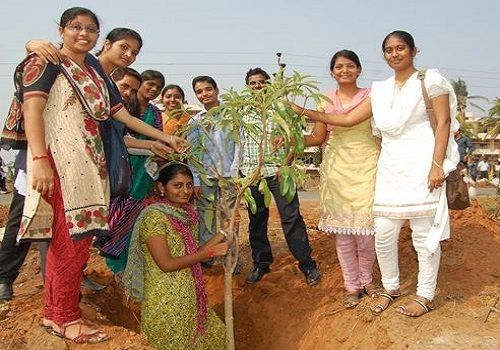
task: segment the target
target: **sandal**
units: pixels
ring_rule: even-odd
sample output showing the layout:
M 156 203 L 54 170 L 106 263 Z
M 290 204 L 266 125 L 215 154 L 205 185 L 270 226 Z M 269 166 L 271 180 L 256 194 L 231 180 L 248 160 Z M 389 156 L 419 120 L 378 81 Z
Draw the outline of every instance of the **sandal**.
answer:
M 54 325 L 53 321 L 46 318 L 42 318 L 42 321 L 40 323 L 40 327 L 41 327 L 48 331 L 52 330 L 52 329 Z
M 349 309 L 351 309 L 355 307 L 359 304 L 360 300 L 360 294 L 362 294 L 358 291 L 359 292 L 347 292 L 346 296 L 344 300 L 344 308 Z
M 363 287 L 363 290 L 365 294 L 372 298 L 379 295 L 382 290 L 381 288 L 374 283 L 373 282 L 368 284 Z
M 80 344 L 84 343 L 93 344 L 105 341 L 110 339 L 109 335 L 100 330 L 94 329 L 90 329 L 88 333 L 84 333 L 85 329 L 82 329 L 82 325 L 88 327 L 88 325 L 83 319 L 78 319 L 61 325 L 59 331 L 58 331 L 53 328 L 47 331 L 52 335 L 54 335 L 64 339 L 70 340 L 76 343 Z M 72 338 L 67 335 L 67 328 L 74 325 L 79 325 L 78 331 L 76 336 Z
M 401 294 L 398 289 L 397 291 L 392 291 L 393 295 L 389 292 L 385 291 L 379 294 L 377 300 L 370 307 L 371 312 L 375 315 L 379 315 L 389 307 L 391 303 L 393 303 L 397 297 L 401 296 Z M 380 302 L 381 298 L 383 298 L 382 301 L 381 300 Z
M 432 302 L 426 298 L 417 296 L 416 298 L 413 298 L 411 302 L 404 306 L 399 306 L 397 310 L 397 312 L 406 316 L 413 317 L 419 317 L 425 314 L 434 309 Z M 419 311 L 415 312 L 408 311 L 409 308 L 410 310 L 413 306 L 417 306 Z

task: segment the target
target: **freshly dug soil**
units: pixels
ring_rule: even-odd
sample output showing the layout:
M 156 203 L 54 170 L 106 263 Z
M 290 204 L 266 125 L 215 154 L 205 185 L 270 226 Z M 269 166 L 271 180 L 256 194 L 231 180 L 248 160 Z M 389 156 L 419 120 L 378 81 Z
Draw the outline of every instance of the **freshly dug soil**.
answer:
M 491 310 L 500 295 L 500 222 L 491 219 L 477 203 L 463 212 L 452 212 L 452 238 L 442 245 L 443 252 L 434 311 L 416 319 L 397 314 L 396 307 L 410 301 L 416 287 L 417 263 L 416 254 L 412 248 L 409 227 L 404 227 L 400 237 L 400 273 L 404 295 L 380 316 L 372 315 L 368 307 L 370 300 L 366 296 L 354 310 L 347 310 L 342 307 L 344 295 L 342 276 L 335 250 L 335 240 L 315 229 L 318 218 L 317 201 L 303 201 L 301 205 L 316 259 L 323 274 L 321 283 L 313 287 L 307 286 L 294 258 L 290 254 L 283 237 L 276 209 L 272 208 L 269 223 L 269 234 L 275 258 L 271 272 L 253 286 L 246 285 L 245 277 L 251 266 L 250 250 L 248 245 L 246 213 L 242 210 L 241 239 L 241 257 L 242 273 L 236 276 L 233 282 L 236 345 L 237 349 L 421 349 L 500 349 L 500 313 Z M 108 286 L 103 292 L 93 293 L 85 290 L 82 302 L 83 316 L 96 323 L 112 336 L 111 341 L 95 345 L 77 345 L 47 334 L 40 326 L 43 292 L 40 275 L 38 251 L 32 248 L 15 286 L 15 298 L 11 304 L 11 311 L 6 319 L 0 322 L 0 349 L 93 349 L 97 350 L 150 349 L 139 333 L 140 307 L 128 301 L 114 281 L 102 258 L 93 250 L 87 272 L 95 280 Z M 219 265 L 205 271 L 210 303 L 219 315 L 223 318 L 223 270 Z M 5 221 L 6 210 L 0 208 L 0 223 Z M 376 279 L 380 275 L 376 267 Z M 495 308 L 500 309 L 500 300 Z

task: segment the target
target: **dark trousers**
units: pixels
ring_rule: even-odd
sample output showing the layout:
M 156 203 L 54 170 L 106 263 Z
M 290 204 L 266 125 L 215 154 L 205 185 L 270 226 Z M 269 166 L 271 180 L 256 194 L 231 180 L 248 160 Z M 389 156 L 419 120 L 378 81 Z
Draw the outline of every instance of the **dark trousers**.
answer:
M 16 240 L 23 212 L 25 197 L 19 194 L 15 188 L 14 188 L 12 201 L 10 207 L 4 235 L 0 250 L 0 283 L 8 284 L 12 284 L 18 276 L 21 267 L 29 250 L 31 242 L 27 241 L 24 241 L 19 244 L 16 244 Z
M 3 191 L 7 191 L 6 184 L 6 180 L 5 176 L 0 175 L 0 190 Z
M 279 182 L 273 178 L 270 177 L 266 179 L 269 188 L 275 200 L 279 213 L 282 227 L 289 249 L 292 254 L 299 262 L 299 268 L 304 272 L 317 266 L 311 256 L 312 250 L 309 243 L 305 224 L 300 212 L 298 195 L 297 194 L 289 204 L 281 194 L 279 188 Z M 257 209 L 254 215 L 248 208 L 249 218 L 249 238 L 254 266 L 266 268 L 273 262 L 273 258 L 270 244 L 268 238 L 268 228 L 269 210 L 265 205 L 263 194 L 259 192 L 256 185 L 251 188 L 252 195 L 255 200 Z

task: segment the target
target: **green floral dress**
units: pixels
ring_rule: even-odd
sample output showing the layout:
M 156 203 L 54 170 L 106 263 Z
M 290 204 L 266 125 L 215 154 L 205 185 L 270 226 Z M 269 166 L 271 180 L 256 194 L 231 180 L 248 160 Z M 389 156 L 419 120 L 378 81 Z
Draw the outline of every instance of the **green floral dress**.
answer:
M 185 246 L 181 233 L 173 230 L 165 214 L 151 207 L 146 209 L 137 225 L 141 247 L 144 254 L 144 297 L 141 314 L 142 332 L 155 349 L 199 349 L 216 350 L 225 348 L 225 327 L 223 323 L 211 309 L 207 309 L 206 330 L 203 335 L 197 335 L 197 300 L 194 281 L 190 268 L 165 273 L 157 266 L 146 245 L 146 240 L 151 236 L 166 235 L 170 252 L 173 257 L 178 257 L 186 255 Z M 197 232 L 197 224 L 190 224 L 191 232 Z M 183 210 L 178 209 L 180 216 Z

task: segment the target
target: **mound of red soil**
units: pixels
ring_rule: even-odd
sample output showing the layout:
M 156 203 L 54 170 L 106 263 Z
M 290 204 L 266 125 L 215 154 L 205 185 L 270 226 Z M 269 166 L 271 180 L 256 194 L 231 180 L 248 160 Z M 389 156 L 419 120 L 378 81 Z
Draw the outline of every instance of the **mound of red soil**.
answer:
M 335 240 L 314 229 L 318 219 L 317 202 L 302 202 L 302 209 L 314 251 L 314 255 L 323 273 L 323 280 L 319 285 L 312 287 L 307 286 L 283 239 L 277 212 L 273 207 L 268 229 L 275 258 L 271 272 L 253 286 L 246 285 L 245 276 L 251 266 L 244 212 L 241 228 L 241 256 L 242 274 L 236 276 L 233 283 L 236 349 L 432 349 L 436 348 L 459 349 L 500 349 L 500 314 L 492 311 L 485 323 L 486 316 L 500 294 L 500 270 L 498 256 L 500 245 L 500 224 L 488 217 L 477 204 L 464 211 L 452 213 L 452 239 L 444 243 L 435 310 L 417 319 L 412 319 L 396 313 L 396 306 L 407 302 L 416 288 L 417 260 L 411 244 L 409 227 L 404 227 L 400 240 L 400 263 L 403 297 L 380 316 L 373 316 L 368 309 L 369 301 L 366 297 L 355 310 L 346 310 L 341 307 L 344 294 L 342 276 L 335 252 Z M 0 323 L 0 349 L 83 349 L 89 347 L 65 342 L 44 332 L 39 326 L 43 294 L 39 273 L 39 261 L 36 249 L 32 249 L 15 287 L 15 296 L 9 316 Z M 88 270 L 94 280 L 108 285 L 105 291 L 98 293 L 84 292 L 82 306 L 85 317 L 100 325 L 112 336 L 112 340 L 102 344 L 92 345 L 92 349 L 148 349 L 147 343 L 139 334 L 140 307 L 126 300 L 99 256 L 93 251 Z M 223 318 L 223 272 L 220 265 L 206 271 L 207 290 L 211 304 L 219 315 Z

